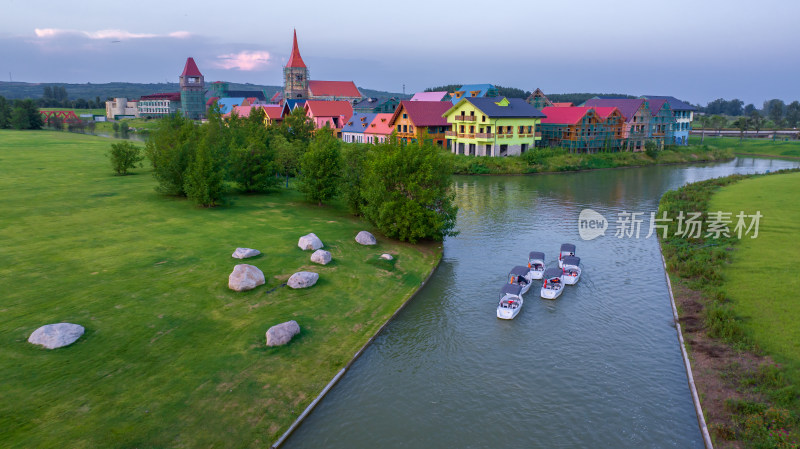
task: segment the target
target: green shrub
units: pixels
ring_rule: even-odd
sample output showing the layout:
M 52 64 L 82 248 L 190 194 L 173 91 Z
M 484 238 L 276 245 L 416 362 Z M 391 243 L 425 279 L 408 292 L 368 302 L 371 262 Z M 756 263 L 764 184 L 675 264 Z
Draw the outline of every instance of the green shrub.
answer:
M 299 188 L 310 201 L 317 202 L 319 205 L 335 197 L 339 190 L 339 185 L 341 178 L 341 142 L 335 137 L 330 129 L 326 127 L 317 131 L 306 152 L 300 159 L 301 174 Z
M 238 148 L 231 151 L 230 160 L 230 168 L 229 173 L 231 180 L 238 183 L 245 192 L 254 192 L 265 191 L 277 184 L 279 180 L 276 176 L 276 165 L 274 161 L 274 151 L 262 142 L 252 142 L 247 148 Z
M 127 175 L 129 169 L 137 167 L 144 158 L 141 154 L 141 148 L 129 142 L 121 142 L 117 143 L 111 144 L 111 149 L 108 153 L 112 167 L 118 175 Z

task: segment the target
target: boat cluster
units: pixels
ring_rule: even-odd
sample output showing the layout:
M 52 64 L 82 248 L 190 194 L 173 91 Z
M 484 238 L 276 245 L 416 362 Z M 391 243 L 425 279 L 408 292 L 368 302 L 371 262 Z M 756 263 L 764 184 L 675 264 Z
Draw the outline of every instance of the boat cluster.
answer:
M 514 319 L 521 309 L 523 304 L 523 295 L 530 290 L 534 280 L 543 280 L 539 295 L 546 299 L 557 299 L 563 291 L 565 285 L 575 285 L 579 280 L 581 275 L 580 258 L 575 255 L 575 245 L 566 243 L 561 245 L 558 260 L 558 267 L 547 267 L 544 253 L 534 251 L 529 253 L 527 266 L 514 266 L 508 274 L 508 281 L 500 291 L 497 309 L 497 317 L 501 319 Z

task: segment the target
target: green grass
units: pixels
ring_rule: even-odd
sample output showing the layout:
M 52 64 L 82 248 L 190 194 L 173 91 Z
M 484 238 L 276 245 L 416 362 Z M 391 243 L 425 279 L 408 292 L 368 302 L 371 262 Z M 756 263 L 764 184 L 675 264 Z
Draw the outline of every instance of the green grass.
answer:
M 770 139 L 745 139 L 740 142 L 740 139 L 736 137 L 710 137 L 707 135 L 704 140 L 704 144 L 711 148 L 724 149 L 728 149 L 736 154 L 745 155 L 771 156 L 785 158 L 796 158 L 800 159 L 800 141 L 792 140 L 784 141 L 779 138 L 774 142 Z M 699 144 L 702 137 L 694 136 L 690 136 L 690 144 Z
M 186 200 L 157 195 L 148 169 L 135 169 L 132 176 L 114 176 L 105 153 L 111 143 L 106 139 L 67 133 L 0 131 L 0 191 L 3 201 L 0 229 L 0 386 L 0 448 L 88 447 L 265 447 L 279 436 L 330 380 L 418 286 L 441 256 L 440 245 L 407 245 L 379 237 L 378 247 L 363 247 L 354 242 L 357 231 L 371 228 L 345 213 L 341 205 L 319 207 L 307 203 L 294 191 L 281 190 L 265 195 L 232 195 L 227 206 L 208 210 L 195 208 Z M 247 261 L 264 271 L 268 285 L 238 294 L 227 288 L 228 275 L 239 261 L 230 257 L 237 245 L 260 249 L 264 255 Z M 72 346 L 51 351 L 26 343 L 30 333 L 42 324 L 68 321 L 85 326 L 86 334 Z M 333 255 L 333 262 L 325 267 L 309 263 L 310 253 L 296 248 L 299 236 L 315 231 Z M 270 326 L 293 319 L 301 325 L 301 334 L 285 347 L 266 348 L 265 333 Z M 296 291 L 286 287 L 269 292 L 298 270 L 317 271 L 322 278 L 315 287 Z M 375 264 L 375 255 L 386 252 L 396 255 L 394 264 Z
M 743 238 L 737 245 L 733 263 L 723 266 L 722 273 L 724 280 L 723 287 L 726 297 L 731 299 L 736 313 L 744 317 L 757 345 L 771 355 L 788 364 L 794 373 L 800 369 L 800 277 L 794 268 L 794 261 L 800 259 L 800 207 L 795 207 L 797 192 L 800 188 L 800 172 L 749 179 L 724 187 L 714 194 L 709 205 L 709 210 L 732 211 L 753 214 L 758 210 L 762 215 L 757 239 Z M 769 280 L 769 287 L 765 290 L 765 280 Z
M 572 154 L 560 149 L 536 148 L 521 156 L 497 157 L 480 157 L 461 155 L 452 155 L 456 174 L 519 174 L 572 171 L 598 169 L 645 166 L 659 164 L 694 162 L 707 162 L 733 158 L 731 150 L 697 146 L 677 147 L 658 152 L 654 159 L 643 152 L 627 152 L 584 154 Z

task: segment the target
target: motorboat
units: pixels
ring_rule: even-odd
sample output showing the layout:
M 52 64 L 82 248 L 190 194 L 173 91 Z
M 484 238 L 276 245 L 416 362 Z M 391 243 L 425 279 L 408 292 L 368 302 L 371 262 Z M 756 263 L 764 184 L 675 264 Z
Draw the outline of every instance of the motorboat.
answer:
M 521 295 L 525 294 L 530 288 L 533 280 L 529 269 L 525 266 L 514 266 L 508 275 L 508 284 L 516 284 L 520 285 L 521 289 Z
M 561 245 L 559 254 L 558 261 L 559 268 L 563 268 L 563 258 L 569 256 L 575 256 L 575 252 L 576 248 L 574 244 L 565 243 Z
M 528 264 L 528 268 L 532 279 L 542 279 L 542 275 L 546 268 L 545 259 L 545 254 L 542 252 L 538 252 L 534 251 L 529 253 Z
M 541 290 L 541 297 L 545 299 L 555 299 L 560 296 L 564 288 L 564 283 L 562 278 L 563 272 L 560 268 L 551 267 L 545 270 L 543 277 L 544 281 Z
M 499 302 L 497 308 L 497 318 L 504 319 L 512 319 L 517 316 L 523 304 L 522 291 L 522 287 L 518 284 L 505 284 L 501 290 L 499 296 Z
M 565 284 L 570 285 L 574 285 L 579 281 L 581 274 L 580 262 L 580 258 L 576 256 L 567 256 L 562 259 L 563 267 L 563 273 L 562 278 Z

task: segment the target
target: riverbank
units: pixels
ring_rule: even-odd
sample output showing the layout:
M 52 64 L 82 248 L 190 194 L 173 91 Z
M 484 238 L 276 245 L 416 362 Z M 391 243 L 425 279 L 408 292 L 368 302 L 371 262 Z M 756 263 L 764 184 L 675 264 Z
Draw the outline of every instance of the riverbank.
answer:
M 0 373 L 4 393 L 0 411 L 0 447 L 92 446 L 186 447 L 217 446 L 264 447 L 277 439 L 335 376 L 420 286 L 442 257 L 441 244 L 408 245 L 378 237 L 379 245 L 366 248 L 353 241 L 357 232 L 370 227 L 347 213 L 342 204 L 323 207 L 307 204 L 296 191 L 280 189 L 265 195 L 230 195 L 228 206 L 198 210 L 187 201 L 156 194 L 149 169 L 133 169 L 134 176 L 114 176 L 106 155 L 110 142 L 106 139 L 68 133 L 0 131 L 0 188 L 5 202 L 0 238 L 0 289 L 5 293 L 0 308 Z M 266 273 L 267 284 L 241 294 L 227 289 L 227 277 L 238 260 L 230 257 L 237 245 L 260 249 L 264 255 L 246 260 Z M 84 325 L 87 333 L 74 345 L 51 352 L 26 343 L 28 335 L 42 324 L 65 321 Z M 287 347 L 266 348 L 264 334 L 271 325 L 296 319 L 302 331 Z M 314 231 L 333 255 L 333 263 L 321 267 L 309 262 L 310 253 L 297 249 L 297 238 Z M 307 291 L 279 287 L 292 273 L 302 270 L 320 272 L 320 281 Z M 384 252 L 395 255 L 391 263 L 377 258 Z
M 716 447 L 797 447 L 800 382 L 797 373 L 800 366 L 800 352 L 796 322 L 800 315 L 800 307 L 796 303 L 799 280 L 796 275 L 790 274 L 769 286 L 766 292 L 760 280 L 775 279 L 774 273 L 786 271 L 782 260 L 795 258 L 800 242 L 800 212 L 786 208 L 800 183 L 800 173 L 794 172 L 763 176 L 730 176 L 687 185 L 662 197 L 659 212 L 667 211 L 668 217 L 676 217 L 680 211 L 726 212 L 751 214 L 762 213 L 758 238 L 745 237 L 740 240 L 733 231 L 737 218 L 731 225 L 732 237 L 716 239 L 686 239 L 675 237 L 676 223 L 670 223 L 669 238 L 661 240 L 685 339 L 689 346 L 695 382 L 699 391 L 704 413 Z
M 760 157 L 771 157 L 789 159 L 800 159 L 800 141 L 792 140 L 785 140 L 777 139 L 775 142 L 770 139 L 747 139 L 741 140 L 737 137 L 719 137 L 706 135 L 702 143 L 710 148 L 728 149 L 737 155 Z M 701 137 L 690 136 L 690 144 L 695 145 L 700 145 Z
M 520 156 L 504 157 L 479 157 L 459 155 L 452 155 L 455 174 L 471 175 L 522 174 L 547 173 L 600 169 L 649 166 L 653 165 L 698 162 L 713 162 L 733 159 L 733 153 L 727 149 L 692 145 L 658 152 L 652 157 L 645 152 L 630 152 L 579 154 L 568 153 L 559 149 L 534 149 Z

